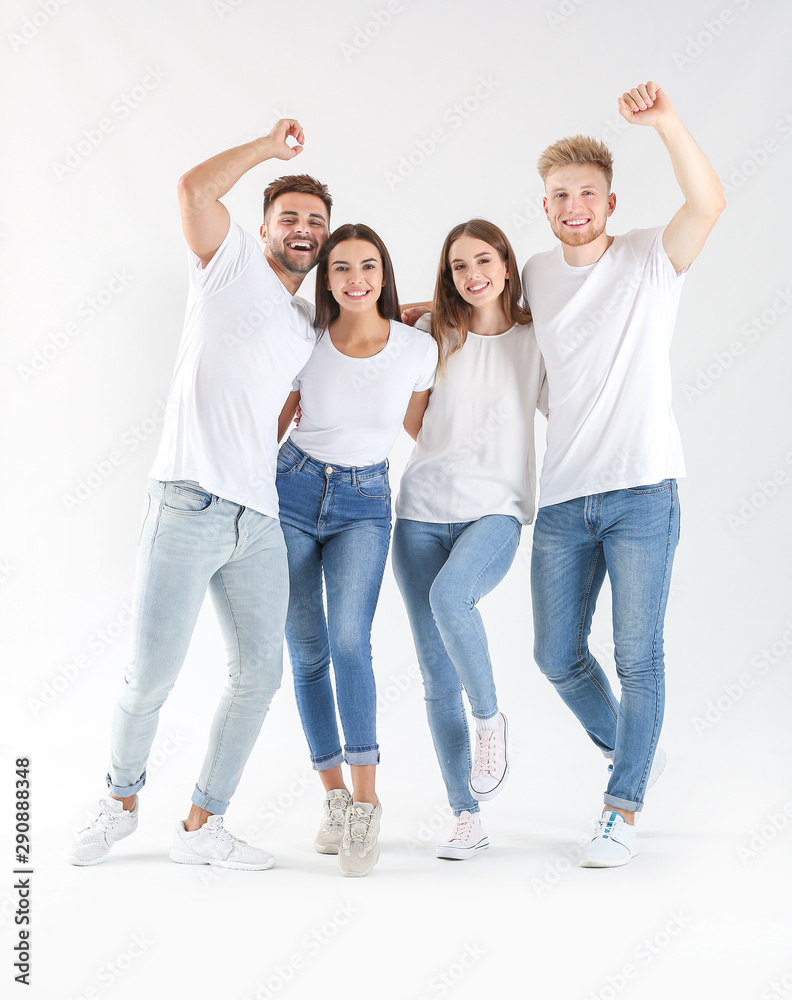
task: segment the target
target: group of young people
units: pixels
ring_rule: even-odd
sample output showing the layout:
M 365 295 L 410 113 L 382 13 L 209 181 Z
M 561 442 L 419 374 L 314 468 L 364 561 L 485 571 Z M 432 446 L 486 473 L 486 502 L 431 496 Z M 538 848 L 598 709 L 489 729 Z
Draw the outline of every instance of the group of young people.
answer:
M 264 190 L 263 248 L 231 220 L 220 199 L 250 169 L 268 158 L 293 159 L 305 144 L 300 124 L 284 119 L 265 137 L 219 154 L 185 174 L 178 185 L 183 227 L 192 260 L 187 315 L 141 533 L 137 573 L 135 646 L 113 720 L 107 796 L 88 826 L 76 833 L 65 857 L 75 865 L 95 865 L 138 826 L 138 800 L 162 705 L 179 674 L 207 588 L 212 596 L 228 649 L 228 676 L 187 818 L 176 823 L 171 860 L 258 871 L 273 866 L 273 856 L 233 836 L 222 821 L 281 678 L 284 630 L 293 672 L 296 701 L 313 764 L 326 791 L 315 850 L 336 855 L 342 875 L 365 876 L 377 865 L 382 807 L 374 784 L 379 756 L 370 634 L 392 536 L 388 454 L 403 426 L 416 443 L 401 479 L 393 531 L 393 568 L 408 614 L 424 686 L 428 724 L 456 824 L 436 856 L 464 861 L 488 846 L 479 806 L 500 792 L 509 773 L 508 722 L 500 707 L 479 603 L 507 574 L 535 507 L 534 415 L 537 407 L 548 419 L 531 569 L 536 662 L 610 764 L 603 814 L 580 860 L 582 867 L 622 866 L 638 853 L 634 820 L 665 761 L 658 744 L 664 709 L 663 623 L 680 520 L 676 481 L 685 471 L 673 410 L 668 352 L 684 276 L 724 207 L 723 187 L 659 86 L 651 81 L 622 94 L 618 110 L 630 122 L 654 127 L 667 148 L 685 202 L 667 226 L 611 237 L 605 229 L 615 207 L 610 153 L 600 141 L 580 135 L 548 146 L 539 161 L 547 218 L 561 245 L 528 261 L 521 276 L 507 236 L 491 222 L 475 218 L 454 227 L 442 244 L 433 301 L 401 311 L 390 256 L 378 233 L 362 223 L 330 230 L 331 199 L 326 187 L 306 174 L 279 177 Z M 588 646 L 592 615 L 606 572 L 611 582 L 618 699 Z M 316 269 L 315 311 L 295 294 L 314 265 Z M 463 692 L 475 721 L 472 745 Z

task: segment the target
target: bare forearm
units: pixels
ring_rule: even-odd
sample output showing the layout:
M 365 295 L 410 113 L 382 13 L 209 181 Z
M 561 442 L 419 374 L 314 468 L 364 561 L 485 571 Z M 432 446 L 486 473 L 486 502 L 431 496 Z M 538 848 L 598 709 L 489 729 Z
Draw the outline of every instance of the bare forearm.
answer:
M 185 197 L 195 202 L 215 201 L 225 195 L 247 171 L 269 158 L 273 155 L 272 145 L 268 135 L 217 154 L 186 172 L 179 181 L 179 194 L 180 200 Z
M 690 211 L 698 216 L 709 218 L 718 215 L 725 206 L 725 197 L 720 180 L 702 151 L 676 114 L 656 124 L 656 129 L 669 152 L 677 181 Z

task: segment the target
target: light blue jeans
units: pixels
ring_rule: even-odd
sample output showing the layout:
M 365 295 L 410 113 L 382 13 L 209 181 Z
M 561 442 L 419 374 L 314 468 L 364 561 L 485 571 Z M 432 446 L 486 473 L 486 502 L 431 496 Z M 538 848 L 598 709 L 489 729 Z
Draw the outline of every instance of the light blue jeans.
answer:
M 329 465 L 313 459 L 288 439 L 279 450 L 277 479 L 281 522 L 287 546 L 291 589 L 286 635 L 294 678 L 295 695 L 314 770 L 330 770 L 346 760 L 350 765 L 365 766 L 379 763 L 379 748 L 376 737 L 376 693 L 370 637 L 388 552 L 391 531 L 390 492 L 386 462 L 359 468 Z M 341 750 L 336 713 L 336 699 L 346 742 Z M 322 601 L 323 576 L 326 589 L 327 615 Z M 330 677 L 331 659 L 335 681 L 335 697 Z
M 210 730 L 207 753 L 191 801 L 215 815 L 224 813 L 236 788 L 282 674 L 283 631 L 288 601 L 288 571 L 284 540 L 277 520 L 209 493 L 192 481 L 166 482 L 151 480 L 138 554 L 135 601 L 137 617 L 134 652 L 114 715 L 108 787 L 116 797 L 134 795 L 146 782 L 145 766 L 156 732 L 159 713 L 182 667 L 201 606 L 208 587 L 222 628 L 228 655 L 228 678 Z
M 639 812 L 662 724 L 664 708 L 664 668 L 663 627 L 675 549 L 679 538 L 679 506 L 675 479 L 658 483 L 583 497 L 539 509 L 534 531 L 531 575 L 536 661 L 598 748 L 615 762 L 604 799 L 605 804 Z M 588 646 L 593 612 L 606 572 L 611 583 L 616 670 L 621 684 L 621 702 L 616 700 L 607 678 Z
M 504 578 L 515 557 L 522 527 L 516 518 L 505 515 L 488 515 L 474 521 L 458 523 L 432 523 L 398 518 L 394 527 L 393 570 L 407 610 L 423 680 L 429 726 L 452 811 L 458 816 L 462 811 L 479 812 L 479 803 L 471 796 L 468 784 L 471 761 L 470 737 L 462 694 L 463 687 L 475 718 L 489 719 L 499 711 L 485 629 L 475 604 Z

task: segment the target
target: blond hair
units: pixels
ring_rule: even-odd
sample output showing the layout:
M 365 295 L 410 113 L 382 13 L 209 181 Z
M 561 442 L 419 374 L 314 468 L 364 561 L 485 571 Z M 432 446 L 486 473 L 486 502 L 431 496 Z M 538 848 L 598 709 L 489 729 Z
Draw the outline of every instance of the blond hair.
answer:
M 609 191 L 613 174 L 613 160 L 610 152 L 602 141 L 579 134 L 574 136 L 564 138 L 547 147 L 539 158 L 537 165 L 542 181 L 546 183 L 548 175 L 555 169 L 570 164 L 594 164 L 604 171 Z

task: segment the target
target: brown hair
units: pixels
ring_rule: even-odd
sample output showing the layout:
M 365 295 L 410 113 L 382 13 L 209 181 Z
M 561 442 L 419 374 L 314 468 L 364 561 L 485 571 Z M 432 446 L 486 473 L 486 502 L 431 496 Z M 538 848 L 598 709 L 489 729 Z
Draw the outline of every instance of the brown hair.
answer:
M 449 233 L 444 242 L 439 263 L 431 317 L 432 334 L 438 343 L 440 354 L 438 368 L 439 374 L 444 371 L 451 356 L 462 348 L 466 340 L 473 307 L 462 299 L 454 284 L 449 258 L 451 247 L 456 240 L 465 235 L 480 239 L 492 247 L 506 266 L 508 275 L 501 297 L 501 304 L 510 325 L 527 324 L 531 319 L 530 313 L 519 303 L 522 293 L 517 263 L 512 247 L 502 230 L 487 220 L 476 218 L 455 226 Z
M 282 195 L 293 192 L 313 195 L 317 197 L 324 203 L 329 221 L 332 205 L 332 200 L 328 187 L 306 173 L 298 175 L 287 175 L 274 179 L 263 191 L 263 217 L 265 225 L 276 199 Z
M 317 265 L 316 278 L 315 305 L 316 309 L 314 324 L 317 330 L 323 331 L 339 316 L 340 308 L 327 285 L 329 255 L 336 246 L 344 241 L 356 239 L 370 243 L 376 248 L 382 260 L 384 284 L 377 303 L 378 312 L 383 318 L 391 320 L 400 320 L 400 311 L 393 267 L 390 256 L 381 238 L 369 227 L 360 223 L 342 225 L 333 232 L 324 246 Z
M 606 145 L 599 140 L 579 134 L 559 140 L 546 148 L 539 158 L 537 165 L 542 181 L 546 183 L 549 173 L 556 168 L 570 164 L 593 164 L 602 169 L 607 179 L 608 191 L 610 191 L 613 173 L 613 158 Z

